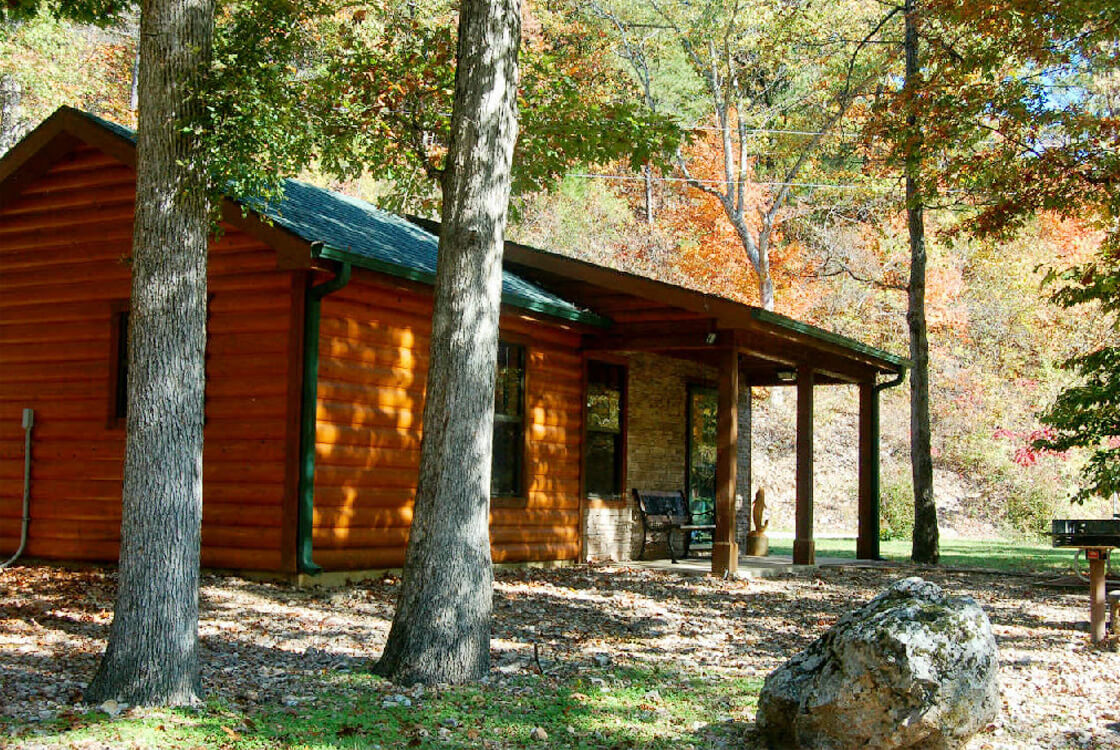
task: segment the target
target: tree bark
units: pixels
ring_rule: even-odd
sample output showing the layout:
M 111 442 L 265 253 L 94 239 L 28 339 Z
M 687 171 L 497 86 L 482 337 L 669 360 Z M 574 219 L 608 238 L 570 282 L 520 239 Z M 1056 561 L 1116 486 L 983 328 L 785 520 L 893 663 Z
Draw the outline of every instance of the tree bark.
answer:
M 760 246 L 759 254 L 760 262 L 757 271 L 758 284 L 760 299 L 760 306 L 765 310 L 770 311 L 774 311 L 774 289 L 773 282 L 769 267 L 768 248 L 764 248 Z
M 23 132 L 22 109 L 22 88 L 18 80 L 12 74 L 5 74 L 0 77 L 0 156 L 7 152 L 19 139 Z
M 654 222 L 653 191 L 652 172 L 650 164 L 647 162 L 643 167 L 645 208 L 645 221 L 648 226 L 652 226 Z
M 911 380 L 911 455 L 914 496 L 914 524 L 912 542 L 912 561 L 936 565 L 939 559 L 939 536 L 934 495 L 929 406 L 929 354 L 925 308 L 926 256 L 924 225 L 924 205 L 920 184 L 922 164 L 922 137 L 915 110 L 916 93 L 920 84 L 920 66 L 914 0 L 905 0 L 905 88 L 907 92 L 908 124 L 905 172 L 907 213 L 911 258 L 907 317 L 913 370 Z
M 193 141 L 181 128 L 201 114 L 196 93 L 209 58 L 214 12 L 213 0 L 146 0 L 141 7 L 141 52 L 136 205 L 133 244 L 131 308 L 129 319 L 128 405 L 118 592 L 108 645 L 96 675 L 86 691 L 86 701 L 100 702 L 111 698 L 131 704 L 189 704 L 199 699 L 198 612 L 204 404 L 209 207 L 203 178 L 196 173 Z
M 399 601 L 389 637 L 376 671 L 397 683 L 458 683 L 481 678 L 488 673 L 493 580 L 488 529 L 496 357 L 501 286 L 501 266 L 513 149 L 517 133 L 516 100 L 520 30 L 520 0 L 463 0 L 460 11 L 455 98 L 452 116 L 452 136 L 443 183 L 443 205 L 419 479 Z

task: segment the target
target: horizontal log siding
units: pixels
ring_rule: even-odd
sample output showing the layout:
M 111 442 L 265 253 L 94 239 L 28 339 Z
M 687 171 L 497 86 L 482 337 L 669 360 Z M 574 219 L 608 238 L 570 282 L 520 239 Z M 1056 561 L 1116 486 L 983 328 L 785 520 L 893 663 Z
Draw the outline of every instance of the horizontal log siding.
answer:
M 349 285 L 322 302 L 314 533 L 315 561 L 330 571 L 402 566 L 418 473 L 422 415 L 429 350 L 431 295 L 408 285 L 397 285 L 372 273 L 356 270 Z M 579 490 L 582 380 L 578 336 L 558 326 L 525 319 L 507 310 L 502 317 L 502 334 L 527 344 L 527 497 L 519 503 L 503 501 L 491 511 L 492 554 L 495 562 L 575 560 L 579 552 Z
M 0 212 L 0 557 L 6 557 L 18 546 L 23 475 L 22 408 L 35 408 L 31 521 L 27 556 L 57 559 L 113 561 L 118 555 L 124 428 L 107 428 L 110 404 L 112 304 L 129 297 L 134 172 L 96 150 L 84 149 L 63 160 Z M 276 270 L 275 253 L 249 236 L 229 228 L 211 247 L 207 407 L 204 466 L 203 564 L 209 567 L 261 570 L 280 570 L 282 513 L 284 497 L 291 275 Z

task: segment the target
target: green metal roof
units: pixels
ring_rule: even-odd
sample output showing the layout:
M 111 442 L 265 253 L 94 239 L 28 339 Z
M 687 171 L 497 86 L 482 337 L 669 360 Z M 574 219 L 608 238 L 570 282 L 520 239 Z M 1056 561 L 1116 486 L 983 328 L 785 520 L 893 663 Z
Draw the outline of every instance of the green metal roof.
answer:
M 281 199 L 267 202 L 260 199 L 242 198 L 238 202 L 313 245 L 312 252 L 317 257 L 349 262 L 354 266 L 434 285 L 439 238 L 403 218 L 383 211 L 365 201 L 301 181 L 287 179 Z M 609 319 L 582 308 L 508 271 L 502 271 L 502 301 L 513 306 L 568 320 L 604 327 L 610 325 Z M 83 116 L 135 143 L 135 131 L 83 111 Z
M 433 285 L 436 273 L 438 237 L 403 218 L 383 211 L 365 201 L 296 180 L 285 180 L 283 199 L 268 203 L 252 199 L 241 201 L 248 207 L 309 242 L 316 243 L 313 252 L 318 257 L 349 262 L 356 266 Z M 602 326 L 609 325 L 609 321 L 566 300 L 508 271 L 502 271 L 502 301 L 514 306 L 565 319 Z

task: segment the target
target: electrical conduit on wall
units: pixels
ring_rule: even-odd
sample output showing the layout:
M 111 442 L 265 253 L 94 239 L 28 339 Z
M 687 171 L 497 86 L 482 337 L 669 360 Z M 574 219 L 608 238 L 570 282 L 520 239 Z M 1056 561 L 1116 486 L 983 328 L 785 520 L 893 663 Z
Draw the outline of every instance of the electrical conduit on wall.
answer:
M 24 408 L 22 415 L 22 426 L 25 432 L 23 497 L 20 540 L 19 546 L 11 558 L 0 564 L 0 571 L 9 567 L 21 556 L 26 546 L 28 530 L 30 519 L 30 485 L 31 451 L 32 430 L 34 422 L 34 409 Z

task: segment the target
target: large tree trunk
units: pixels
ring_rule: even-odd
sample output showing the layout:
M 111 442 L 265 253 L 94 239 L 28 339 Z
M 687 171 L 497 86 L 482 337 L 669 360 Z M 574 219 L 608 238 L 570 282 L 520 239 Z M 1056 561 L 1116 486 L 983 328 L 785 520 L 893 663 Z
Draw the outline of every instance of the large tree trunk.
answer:
M 197 646 L 206 334 L 208 207 L 204 183 L 189 165 L 196 163 L 191 140 L 181 126 L 201 114 L 195 95 L 210 52 L 214 8 L 212 0 L 146 0 L 141 9 L 141 57 L 136 200 L 129 327 L 128 404 L 118 594 L 106 652 L 85 697 L 93 703 L 111 698 L 131 704 L 184 704 L 198 701 L 200 686 Z
M 488 529 L 496 357 L 504 229 L 510 189 L 510 168 L 517 131 L 516 102 L 520 24 L 520 0 L 464 0 L 460 10 L 457 69 L 451 140 L 443 186 L 443 204 L 419 480 L 400 596 L 388 641 L 375 671 L 398 683 L 456 683 L 482 678 L 488 672 L 492 593 L 492 570 Z
M 926 255 L 924 225 L 924 205 L 920 188 L 922 140 L 916 117 L 914 96 L 918 86 L 920 73 L 914 0 L 907 0 L 905 7 L 905 41 L 906 73 L 905 86 L 908 92 L 908 147 L 905 166 L 907 212 L 911 258 L 907 316 L 910 341 L 910 355 L 914 364 L 911 380 L 911 454 L 914 497 L 914 525 L 912 543 L 912 561 L 933 564 L 939 561 L 939 536 L 933 486 L 933 479 L 929 406 L 929 355 L 925 307 Z

